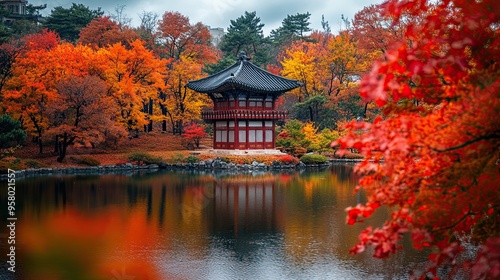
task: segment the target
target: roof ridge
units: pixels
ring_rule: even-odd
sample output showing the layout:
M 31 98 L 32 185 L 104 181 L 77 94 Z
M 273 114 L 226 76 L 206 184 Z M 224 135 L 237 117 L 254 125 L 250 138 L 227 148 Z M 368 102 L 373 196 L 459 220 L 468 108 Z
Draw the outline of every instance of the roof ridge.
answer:
M 243 65 L 244 61 L 242 60 L 241 59 L 240 64 L 237 70 L 234 74 L 232 72 L 232 76 L 236 76 L 240 73 L 242 68 L 243 68 Z

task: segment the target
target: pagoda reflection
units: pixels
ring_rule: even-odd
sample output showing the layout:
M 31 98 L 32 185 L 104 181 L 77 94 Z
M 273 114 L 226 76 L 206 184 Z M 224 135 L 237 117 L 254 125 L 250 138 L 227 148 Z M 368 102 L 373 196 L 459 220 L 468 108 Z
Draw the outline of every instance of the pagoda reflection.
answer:
M 213 208 L 214 214 L 214 221 L 213 225 L 215 231 L 223 231 L 232 230 L 236 235 L 240 232 L 264 232 L 276 229 L 277 217 L 279 210 L 276 194 L 276 177 L 270 174 L 253 177 L 252 175 L 238 175 L 217 180 L 214 185 L 214 204 Z

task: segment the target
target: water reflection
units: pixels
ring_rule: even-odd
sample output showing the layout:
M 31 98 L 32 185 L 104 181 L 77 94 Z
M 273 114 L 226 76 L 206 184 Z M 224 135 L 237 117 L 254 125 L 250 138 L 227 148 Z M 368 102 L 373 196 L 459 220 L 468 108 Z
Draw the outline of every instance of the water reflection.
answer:
M 364 200 L 363 195 L 353 195 L 356 179 L 351 166 L 336 165 L 327 170 L 303 172 L 229 174 L 160 172 L 151 174 L 41 177 L 17 181 L 18 240 L 22 240 L 17 246 L 20 279 L 107 279 L 202 279 L 367 279 L 406 279 L 408 270 L 413 264 L 423 261 L 423 255 L 408 249 L 401 256 L 384 261 L 374 260 L 368 255 L 352 256 L 347 252 L 356 241 L 361 226 L 345 226 L 345 208 Z M 381 213 L 370 223 L 378 225 L 387 213 Z M 6 194 L 1 193 L 2 205 L 6 205 Z

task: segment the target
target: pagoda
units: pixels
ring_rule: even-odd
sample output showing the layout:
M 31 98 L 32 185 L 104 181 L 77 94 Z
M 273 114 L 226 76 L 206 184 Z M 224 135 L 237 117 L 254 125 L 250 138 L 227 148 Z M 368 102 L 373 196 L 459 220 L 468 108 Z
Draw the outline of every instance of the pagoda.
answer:
M 197 80 L 188 82 L 186 87 L 209 96 L 213 102 L 213 111 L 202 111 L 202 118 L 208 123 L 212 123 L 214 132 L 213 149 L 219 149 L 243 150 L 250 149 L 275 149 L 275 122 L 286 117 L 286 112 L 275 109 L 277 98 L 286 92 L 301 86 L 300 82 L 275 75 L 254 65 L 246 55 L 245 52 L 241 52 L 237 62 L 231 66 L 210 76 Z

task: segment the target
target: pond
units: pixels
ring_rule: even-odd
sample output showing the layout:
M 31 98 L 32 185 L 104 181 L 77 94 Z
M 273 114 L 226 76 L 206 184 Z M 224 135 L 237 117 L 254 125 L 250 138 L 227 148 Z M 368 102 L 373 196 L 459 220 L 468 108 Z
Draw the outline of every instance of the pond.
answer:
M 387 260 L 373 259 L 369 253 L 354 256 L 347 253 L 357 240 L 358 233 L 367 225 L 380 225 L 388 213 L 378 213 L 369 222 L 362 225 L 348 226 L 345 222 L 345 208 L 364 201 L 363 193 L 353 194 L 357 179 L 351 165 L 334 165 L 324 169 L 268 173 L 252 172 L 236 174 L 161 171 L 152 173 L 90 176 L 57 176 L 20 179 L 16 180 L 16 279 L 407 279 L 409 271 L 425 262 L 425 255 L 410 248 L 408 240 L 402 253 Z M 1 205 L 7 205 L 7 191 L 0 193 Z M 8 276 L 7 264 L 2 262 L 2 274 Z M 7 213 L 3 210 L 1 220 L 7 221 Z M 6 237 L 9 229 L 2 228 L 1 234 Z M 3 245 L 3 257 L 8 253 Z

